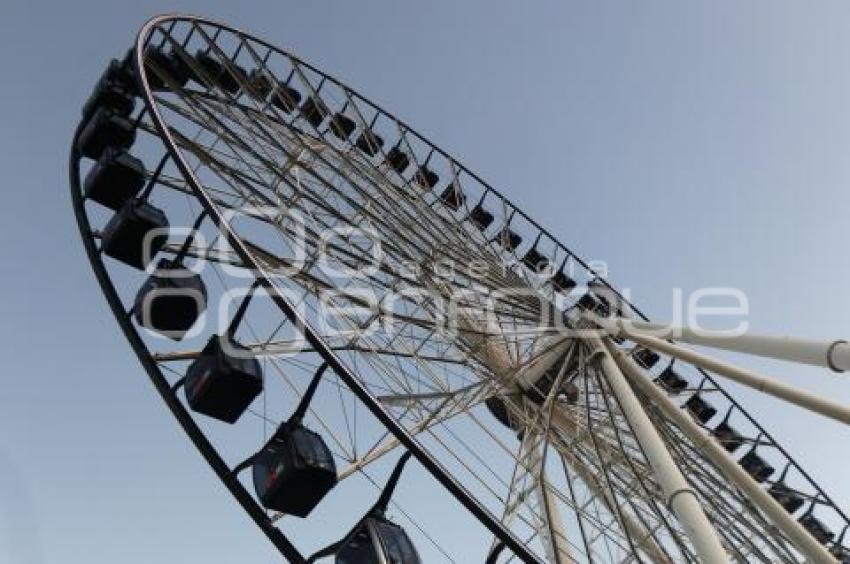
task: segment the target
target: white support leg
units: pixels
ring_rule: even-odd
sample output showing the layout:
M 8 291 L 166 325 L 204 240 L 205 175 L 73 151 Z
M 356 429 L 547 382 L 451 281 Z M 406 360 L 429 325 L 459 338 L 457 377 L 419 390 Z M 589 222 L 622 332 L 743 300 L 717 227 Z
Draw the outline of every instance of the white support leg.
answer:
M 575 560 L 570 551 L 567 540 L 564 536 L 566 529 L 554 495 L 542 484 L 537 487 L 536 491 L 540 503 L 544 505 L 545 510 L 543 514 L 546 521 L 544 528 L 545 539 L 549 547 L 549 552 L 551 561 L 557 564 L 574 564 Z
M 842 340 L 830 341 L 819 341 L 780 336 L 772 336 L 751 334 L 735 335 L 719 331 L 697 330 L 687 327 L 672 326 L 629 319 L 616 318 L 609 320 L 620 330 L 628 334 L 639 334 L 737 352 L 830 368 L 834 371 L 841 372 L 850 370 L 850 343 Z
M 716 441 L 710 436 L 660 389 L 651 380 L 644 370 L 621 350 L 611 346 L 609 350 L 624 373 L 629 378 L 629 382 L 644 394 L 691 439 L 695 447 L 702 451 L 720 470 L 725 476 L 741 490 L 755 506 L 759 508 L 776 527 L 783 532 L 805 557 L 807 562 L 822 564 L 836 564 L 837 560 L 801 525 L 757 482 L 741 468 L 735 459 Z
M 728 557 L 715 530 L 703 511 L 695 492 L 691 489 L 666 447 L 666 446 L 600 337 L 590 334 L 588 341 L 594 349 L 594 354 L 638 440 L 643 449 L 665 495 L 667 504 L 685 529 L 701 562 L 711 564 L 725 563 L 729 561 Z
M 542 507 L 541 515 L 544 521 L 542 533 L 543 541 L 546 548 L 548 560 L 556 564 L 575 564 L 566 536 L 566 529 L 559 508 L 557 499 L 550 490 L 546 480 L 543 456 L 540 446 L 539 441 L 533 439 L 529 454 L 530 458 L 530 472 L 537 483 L 535 493 L 538 499 L 538 504 Z

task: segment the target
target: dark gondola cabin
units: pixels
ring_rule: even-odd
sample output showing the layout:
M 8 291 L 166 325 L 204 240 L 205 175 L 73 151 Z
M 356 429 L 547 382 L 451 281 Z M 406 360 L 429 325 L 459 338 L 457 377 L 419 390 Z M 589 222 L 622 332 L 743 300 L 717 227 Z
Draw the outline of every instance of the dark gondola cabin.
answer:
M 264 507 L 299 517 L 306 517 L 336 484 L 337 480 L 336 468 L 331 452 L 320 435 L 308 429 L 299 423 L 285 422 L 255 458 L 253 465 L 253 481 L 256 493 Z
M 207 52 L 199 50 L 196 54 L 195 60 L 201 72 L 196 75 L 196 82 L 210 86 L 215 85 L 230 94 L 235 94 L 241 89 L 241 84 L 247 81 L 248 74 L 241 66 L 229 61 L 226 64 L 220 61 L 213 55 Z
M 185 86 L 191 75 L 191 71 L 177 52 L 173 50 L 166 51 L 162 48 L 151 45 L 146 48 L 144 54 L 145 67 L 149 85 L 153 91 L 164 90 L 174 86 L 181 87 Z
M 536 248 L 532 248 L 522 258 L 523 263 L 531 270 L 536 273 L 540 273 L 546 270 L 550 264 L 549 260 L 540 253 Z
M 285 84 L 280 84 L 275 90 L 270 100 L 271 104 L 278 109 L 288 114 L 294 111 L 298 106 L 301 99 L 301 95 L 299 91 Z
M 470 213 L 469 218 L 478 229 L 482 231 L 486 230 L 491 225 L 494 220 L 493 214 L 487 210 L 480 204 L 477 204 Z
M 699 395 L 699 394 L 695 394 L 688 399 L 685 403 L 685 406 L 688 411 L 695 419 L 704 424 L 708 422 L 717 413 L 717 409 L 715 408 Z
M 175 340 L 181 340 L 205 310 L 207 301 L 207 291 L 200 274 L 186 268 L 181 264 L 174 264 L 169 260 L 161 260 L 156 269 L 139 290 L 134 303 L 134 316 L 138 324 Z
M 78 148 L 84 156 L 97 160 L 107 147 L 119 149 L 127 149 L 135 142 L 136 132 L 134 125 L 130 120 L 107 107 L 100 107 L 93 114 L 84 127 L 78 140 Z
M 831 541 L 835 535 L 823 522 L 818 519 L 811 513 L 807 513 L 799 519 L 799 523 L 821 544 L 825 544 Z
M 506 227 L 500 232 L 498 239 L 499 244 L 507 251 L 510 252 L 514 251 L 522 242 L 522 237 L 512 230 Z
M 356 529 L 347 539 L 336 555 L 335 564 L 421 564 L 421 560 L 412 542 L 403 528 L 384 518 L 373 516 L 369 516 L 362 520 Z
M 776 470 L 752 449 L 743 456 L 739 462 L 743 469 L 755 480 L 760 483 L 765 482 Z
M 616 300 L 616 295 L 612 288 L 607 285 L 601 278 L 594 278 L 588 282 L 587 286 L 589 290 L 591 290 L 599 297 L 607 300 L 612 299 Z
M 187 371 L 184 389 L 189 406 L 195 411 L 224 422 L 232 424 L 238 420 L 263 389 L 263 376 L 259 361 L 251 354 L 249 349 L 225 336 L 213 335 L 199 355 L 192 363 Z
M 526 398 L 539 405 L 542 405 L 550 395 L 554 387 L 558 382 L 559 376 L 564 368 L 566 375 L 577 369 L 576 363 L 572 358 L 568 360 L 568 355 L 564 355 L 549 368 L 537 379 L 529 386 L 523 389 L 523 393 Z M 573 404 L 579 399 L 579 390 L 573 382 L 562 382 L 556 392 L 555 396 L 558 400 Z M 569 360 L 570 364 L 565 369 L 564 365 Z
M 634 349 L 632 355 L 635 361 L 641 366 L 646 369 L 650 369 L 656 365 L 660 359 L 659 355 L 652 350 L 641 347 Z
M 421 560 L 413 544 L 404 529 L 386 518 L 386 510 L 403 470 L 404 465 L 412 454 L 408 451 L 401 457 L 375 505 L 371 508 L 341 540 L 332 544 L 313 554 L 306 562 L 311 563 L 333 555 L 337 564 L 421 564 Z
M 612 308 L 611 303 L 607 297 L 603 294 L 598 293 L 598 290 L 592 292 L 599 305 L 596 310 L 596 312 L 603 317 L 608 317 L 611 313 Z
M 113 80 L 122 84 L 126 87 L 131 94 L 136 95 L 137 83 L 135 74 L 135 70 L 132 63 L 133 59 L 134 49 L 130 48 L 126 53 L 122 60 L 112 59 L 105 70 L 103 76 L 107 76 Z
M 208 88 L 214 86 L 216 77 L 223 70 L 219 62 L 212 56 L 202 51 L 204 50 L 198 50 L 194 56 L 186 52 L 183 59 L 181 56 L 183 67 L 189 74 L 189 79 L 201 87 Z
M 372 131 L 367 129 L 362 132 L 358 137 L 355 144 L 360 150 L 370 157 L 374 157 L 380 150 L 384 143 L 384 139 Z
M 454 211 L 458 211 L 465 202 L 465 196 L 459 187 L 454 182 L 445 188 L 440 195 L 440 199 L 443 203 L 445 205 Z
M 135 106 L 135 97 L 133 91 L 132 77 L 128 77 L 117 60 L 112 60 L 109 65 L 97 83 L 92 93 L 84 105 L 82 111 L 83 120 L 89 120 L 99 108 L 104 107 L 123 117 L 130 116 Z
M 687 389 L 688 385 L 688 381 L 679 375 L 673 366 L 668 366 L 657 378 L 658 383 L 667 391 L 674 394 L 678 394 Z
M 410 164 L 410 160 L 407 154 L 404 153 L 398 146 L 392 147 L 386 156 L 386 161 L 398 174 L 402 174 L 407 169 Z
M 329 110 L 321 99 L 311 96 L 301 106 L 300 111 L 305 120 L 315 128 L 318 128 L 329 113 Z
M 595 295 L 590 292 L 586 292 L 577 302 L 576 305 L 581 309 L 586 311 L 593 312 L 601 305 Z
M 87 198 L 116 211 L 122 208 L 124 204 L 138 194 L 145 182 L 145 170 L 142 162 L 123 150 L 107 148 L 85 178 L 83 190 Z
M 274 89 L 274 83 L 272 79 L 259 68 L 256 68 L 251 70 L 248 76 L 248 91 L 251 96 L 258 100 L 263 101 L 269 96 Z
M 776 482 L 770 486 L 768 493 L 789 513 L 794 513 L 802 507 L 804 503 L 804 498 L 800 493 L 790 488 L 782 482 Z
M 331 118 L 329 125 L 330 131 L 338 138 L 342 140 L 347 140 L 351 134 L 356 130 L 356 122 L 344 114 L 338 113 Z
M 577 285 L 577 283 L 565 273 L 561 269 L 551 278 L 551 283 L 556 290 L 562 293 L 567 294 L 573 290 Z
M 715 437 L 728 452 L 734 452 L 744 443 L 745 438 L 724 419 L 712 432 Z
M 422 188 L 426 190 L 429 190 L 435 187 L 439 181 L 439 175 L 438 175 L 424 165 L 421 165 L 417 171 L 414 177 L 417 184 Z
M 104 229 L 102 239 L 102 249 L 105 254 L 128 265 L 138 269 L 145 269 L 153 257 L 166 243 L 168 236 L 168 221 L 165 215 L 161 210 L 142 200 L 132 198 L 110 220 Z

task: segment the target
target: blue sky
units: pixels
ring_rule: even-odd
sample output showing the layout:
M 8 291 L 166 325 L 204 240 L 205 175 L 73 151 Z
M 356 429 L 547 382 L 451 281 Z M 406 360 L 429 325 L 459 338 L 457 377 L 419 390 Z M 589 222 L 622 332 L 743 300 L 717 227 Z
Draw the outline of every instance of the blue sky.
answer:
M 659 320 L 670 315 L 672 287 L 732 286 L 747 292 L 755 331 L 848 339 L 850 262 L 847 258 L 850 169 L 850 5 L 839 1 L 647 2 L 368 1 L 256 2 L 13 2 L 0 7 L 0 66 L 4 78 L 0 96 L 0 164 L 3 170 L 0 306 L 4 388 L 0 396 L 0 560 L 25 564 L 93 562 L 269 562 L 276 554 L 227 495 L 167 413 L 117 329 L 90 271 L 73 221 L 67 186 L 66 155 L 81 104 L 108 59 L 123 53 L 146 18 L 162 11 L 192 12 L 224 20 L 285 47 L 342 79 L 418 128 L 495 185 L 584 257 L 607 261 L 613 282 L 628 287 L 644 310 Z M 850 507 L 850 487 L 846 479 L 848 428 L 741 390 L 741 399 L 844 508 Z M 848 377 L 776 363 L 750 362 L 749 366 L 839 401 L 850 401 Z

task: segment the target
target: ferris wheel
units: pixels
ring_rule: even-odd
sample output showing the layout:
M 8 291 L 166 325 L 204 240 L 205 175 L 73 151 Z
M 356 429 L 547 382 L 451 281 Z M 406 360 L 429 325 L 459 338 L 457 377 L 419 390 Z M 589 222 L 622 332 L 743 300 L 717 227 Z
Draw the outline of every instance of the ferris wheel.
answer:
M 651 322 L 589 265 L 478 176 L 393 115 L 298 57 L 232 27 L 196 17 L 163 15 L 146 22 L 125 58 L 111 61 L 86 104 L 71 148 L 70 179 L 74 209 L 88 257 L 117 322 L 172 414 L 238 503 L 288 561 L 393 564 L 428 562 L 850 562 L 847 515 L 773 436 L 720 385 L 727 379 L 847 424 L 849 408 L 685 347 L 687 343 L 850 371 L 850 344 L 750 335 L 732 336 Z

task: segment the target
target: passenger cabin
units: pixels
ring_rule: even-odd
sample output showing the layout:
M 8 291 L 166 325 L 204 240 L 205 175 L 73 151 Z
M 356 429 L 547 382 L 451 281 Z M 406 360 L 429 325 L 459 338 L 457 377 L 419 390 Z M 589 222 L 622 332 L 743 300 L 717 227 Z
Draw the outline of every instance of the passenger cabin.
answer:
M 260 68 L 255 68 L 250 71 L 247 78 L 249 94 L 256 99 L 262 101 L 266 100 L 275 87 L 275 81 Z
M 335 564 L 421 564 L 421 559 L 412 542 L 403 528 L 383 517 L 369 516 L 361 521 L 345 540 L 335 557 Z
M 412 454 L 408 451 L 401 457 L 375 505 L 371 508 L 341 540 L 330 545 L 309 557 L 307 562 L 311 563 L 329 556 L 334 556 L 336 564 L 421 564 L 421 560 L 413 544 L 404 529 L 386 518 L 386 510 L 402 472 L 405 464 Z
M 535 403 L 542 405 L 552 392 L 563 370 L 565 374 L 571 374 L 578 370 L 578 364 L 574 357 L 569 358 L 570 364 L 565 367 L 568 357 L 567 353 L 559 359 L 528 387 L 523 390 L 523 395 Z M 575 405 L 580 396 L 579 388 L 571 381 L 562 380 L 554 394 L 560 401 Z
M 90 170 L 86 176 L 83 187 L 85 197 L 115 211 L 121 209 L 126 202 L 138 195 L 145 183 L 145 171 L 143 163 L 125 150 L 107 147 L 103 152 L 97 162 Z
M 759 456 L 754 448 L 748 452 L 740 459 L 739 463 L 746 472 L 757 482 L 762 483 L 768 479 L 776 470 L 760 456 Z
M 673 366 L 670 365 L 658 376 L 657 381 L 666 391 L 674 394 L 678 394 L 687 389 L 688 385 L 688 381 L 679 375 Z
M 318 97 L 310 96 L 304 102 L 301 106 L 300 110 L 301 116 L 317 130 L 325 118 L 330 112 L 322 100 Z
M 369 129 L 365 129 L 358 137 L 355 143 L 356 147 L 368 156 L 373 157 L 378 154 L 378 153 L 384 144 L 384 139 Z
M 600 315 L 604 317 L 608 317 L 611 313 L 612 305 L 610 301 L 604 293 L 600 293 L 597 288 L 596 290 L 591 290 L 591 292 L 597 301 L 599 305 L 597 307 L 596 312 Z
M 299 91 L 285 84 L 280 84 L 277 87 L 271 97 L 270 102 L 273 106 L 287 114 L 293 112 L 298 106 L 301 100 L 301 95 Z
M 132 57 L 134 56 L 135 52 L 134 48 L 130 48 L 126 53 L 122 60 L 113 59 L 107 66 L 106 72 L 110 74 L 114 79 L 125 84 L 131 92 L 135 95 L 137 86 L 136 75 Z
M 212 335 L 204 348 L 187 370 L 184 391 L 190 407 L 197 412 L 230 424 L 235 423 L 243 414 L 254 400 L 263 391 L 263 377 L 260 364 L 247 347 L 238 343 L 226 335 Z
M 485 209 L 481 203 L 478 203 L 470 213 L 469 218 L 478 229 L 482 231 L 486 230 L 491 225 L 494 220 L 494 217 L 492 213 Z
M 803 506 L 804 502 L 803 496 L 798 492 L 790 488 L 782 482 L 776 482 L 769 487 L 768 492 L 788 513 L 793 514 Z
M 440 195 L 440 200 L 448 207 L 454 211 L 458 211 L 465 203 L 465 196 L 459 187 L 453 182 L 444 189 Z
M 799 523 L 819 542 L 822 544 L 826 544 L 834 538 L 834 534 L 823 522 L 818 519 L 810 512 L 804 515 L 799 519 Z
M 144 56 L 146 74 L 150 88 L 155 91 L 165 90 L 172 86 L 184 87 L 188 81 L 192 73 L 180 55 L 172 49 L 167 50 L 151 45 L 145 49 Z
M 745 441 L 745 437 L 730 425 L 727 420 L 723 420 L 712 432 L 713 435 L 728 452 L 735 452 Z
M 567 295 L 570 292 L 576 287 L 577 283 L 562 270 L 557 271 L 551 279 L 552 286 L 558 291 Z
M 347 140 L 351 134 L 356 130 L 356 122 L 342 113 L 337 113 L 331 118 L 329 126 L 331 132 L 337 137 L 342 140 Z
M 117 60 L 112 60 L 98 81 L 82 109 L 83 120 L 89 120 L 99 108 L 104 107 L 108 108 L 114 113 L 123 117 L 130 116 L 135 106 L 134 85 L 132 81 L 132 77 L 127 75 Z
M 386 156 L 386 160 L 393 170 L 395 170 L 398 174 L 402 174 L 407 169 L 410 164 L 410 160 L 407 154 L 402 151 L 398 146 L 395 146 L 390 149 Z
M 168 236 L 168 221 L 163 211 L 140 199 L 131 199 L 110 219 L 103 231 L 101 246 L 104 254 L 135 268 L 142 270 L 146 268 L 150 261 L 166 243 Z
M 248 78 L 248 74 L 246 70 L 232 61 L 219 61 L 214 55 L 200 49 L 195 56 L 195 60 L 201 72 L 195 77 L 197 82 L 209 86 L 216 86 L 228 93 L 233 95 L 240 91 L 242 83 L 246 82 Z
M 638 347 L 632 352 L 632 356 L 637 363 L 642 367 L 648 370 L 654 367 L 659 362 L 660 358 L 658 354 L 648 348 Z
M 508 227 L 506 225 L 500 233 L 497 239 L 498 242 L 506 251 L 511 252 L 515 250 L 522 242 L 522 237 Z
M 416 183 L 422 188 L 426 190 L 433 189 L 439 181 L 439 175 L 438 175 L 423 164 L 416 172 L 414 178 Z
M 600 303 L 593 293 L 589 292 L 584 293 L 575 304 L 580 308 L 585 311 L 594 312 L 600 307 Z
M 98 160 L 107 147 L 118 149 L 127 149 L 135 142 L 136 132 L 134 125 L 130 120 L 106 106 L 102 106 L 95 111 L 85 124 L 78 140 L 78 148 L 83 155 Z
M 688 412 L 698 421 L 703 424 L 707 423 L 717 412 L 717 409 L 715 408 L 697 393 L 692 396 L 685 402 L 685 406 Z
M 545 257 L 535 248 L 531 248 L 522 258 L 522 262 L 531 270 L 536 273 L 540 273 L 546 270 L 550 265 L 550 261 Z
M 336 484 L 337 480 L 336 468 L 331 452 L 320 435 L 295 422 L 285 422 L 258 454 L 253 464 L 253 481 L 256 493 L 264 507 L 299 517 L 306 517 Z
M 207 301 L 207 290 L 200 274 L 186 268 L 181 264 L 175 264 L 171 260 L 163 259 L 158 264 L 156 269 L 138 291 L 134 304 L 134 317 L 139 325 L 178 341 L 182 339 L 206 309 Z

